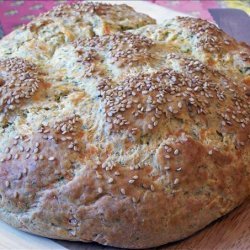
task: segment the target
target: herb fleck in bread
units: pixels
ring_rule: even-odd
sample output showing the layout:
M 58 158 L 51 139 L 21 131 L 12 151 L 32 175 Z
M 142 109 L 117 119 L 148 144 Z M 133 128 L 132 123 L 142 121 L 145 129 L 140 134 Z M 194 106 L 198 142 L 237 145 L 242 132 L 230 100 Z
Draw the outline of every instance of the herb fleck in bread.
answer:
M 128 248 L 144 248 L 157 246 L 189 236 L 242 203 L 250 193 L 249 145 L 250 141 L 249 65 L 250 49 L 248 45 L 239 43 L 208 22 L 192 18 L 175 18 L 157 26 L 152 19 L 136 12 L 124 5 L 85 4 L 81 3 L 58 7 L 4 38 L 0 42 L 0 138 L 2 146 L 0 150 L 0 219 L 22 230 L 52 238 L 89 242 L 94 241 L 102 244 Z

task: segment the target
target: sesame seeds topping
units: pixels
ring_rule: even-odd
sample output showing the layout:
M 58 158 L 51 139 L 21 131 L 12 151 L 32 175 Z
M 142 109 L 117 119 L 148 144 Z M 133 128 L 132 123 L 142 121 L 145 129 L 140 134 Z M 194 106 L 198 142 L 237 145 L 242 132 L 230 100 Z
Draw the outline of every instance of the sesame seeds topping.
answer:
M 20 58 L 10 58 L 12 59 L 0 60 L 0 77 L 1 83 L 0 88 L 1 86 L 0 93 L 0 111 L 6 112 L 14 110 L 19 104 L 21 100 L 29 99 L 38 89 L 40 82 L 37 71 L 35 66 Z
M 57 122 L 55 123 L 54 128 L 57 132 L 62 134 L 63 135 L 61 139 L 63 141 L 67 141 L 65 140 L 71 141 L 72 139 L 72 137 L 70 136 L 66 136 L 67 133 L 71 133 L 75 132 L 76 126 L 77 124 L 75 123 L 79 122 L 79 116 L 75 115 L 71 116 L 73 117 L 69 117 L 63 120 L 64 121 Z M 44 130 L 43 133 L 45 133 L 48 131 Z
M 196 19 L 187 17 L 177 17 L 176 19 L 180 24 L 182 29 L 184 28 L 183 27 L 188 29 L 191 34 L 196 36 L 198 41 L 198 45 L 205 50 L 211 52 L 215 52 L 215 51 L 219 52 L 222 48 L 226 49 L 228 48 L 224 46 L 232 45 L 231 41 L 224 38 L 225 35 L 222 30 L 221 30 L 213 24 L 204 20 L 200 19 Z
M 56 158 L 52 156 L 47 159 L 50 161 L 54 161 L 55 159 Z
M 99 14 L 105 13 L 107 11 L 111 8 L 112 8 L 112 5 L 104 3 L 82 2 L 75 2 L 77 3 L 67 4 L 62 4 L 55 7 L 51 10 L 43 14 L 42 15 L 42 16 L 47 17 L 71 17 L 75 15 L 76 16 L 81 16 L 85 13 L 94 14 L 94 13 Z
M 77 48 L 78 55 L 78 59 L 77 62 L 79 62 L 83 65 L 84 65 L 85 74 L 83 75 L 86 77 L 90 77 L 94 75 L 94 74 L 96 75 L 101 73 L 97 68 L 95 65 L 95 63 L 102 60 L 102 59 L 94 49 L 87 50 L 85 47 L 83 50 L 80 50 L 80 48 Z
M 150 53 L 150 49 L 154 44 L 153 40 L 147 38 L 142 36 L 129 33 L 119 33 L 119 32 L 114 34 L 98 37 L 100 36 L 96 36 L 90 39 L 82 40 L 77 40 L 74 44 L 77 53 L 79 58 L 78 61 L 83 63 L 85 67 L 85 76 L 88 77 L 93 76 L 94 71 L 96 71 L 94 62 L 97 61 L 99 62 L 103 60 L 98 53 L 101 50 L 106 50 L 111 58 L 111 62 L 117 64 L 118 67 L 132 66 L 134 64 L 139 61 L 141 64 L 143 60 L 148 63 L 151 57 Z M 145 95 L 149 92 L 147 90 L 143 90 L 141 94 Z M 85 49 L 90 46 L 89 50 Z
M 98 89 L 105 105 L 105 110 L 106 120 L 109 125 L 112 132 L 116 132 L 126 130 L 130 132 L 131 136 L 136 136 L 140 128 L 143 134 L 148 133 L 160 124 L 161 119 L 165 116 L 166 118 L 183 119 L 183 114 L 188 114 L 191 122 L 194 119 L 201 119 L 197 116 L 205 115 L 218 103 L 216 110 L 220 109 L 220 116 L 222 116 L 226 108 L 233 102 L 240 109 L 247 109 L 238 102 L 246 102 L 246 100 L 241 100 L 237 97 L 238 93 L 229 91 L 229 84 L 231 89 L 236 87 L 216 71 L 212 71 L 205 66 L 200 61 L 189 58 L 181 58 L 178 54 L 169 53 L 168 59 L 180 65 L 182 74 L 169 69 L 163 69 L 160 71 L 149 74 L 141 74 L 134 76 L 130 76 L 118 85 L 108 78 L 103 79 L 99 82 Z M 232 117 L 241 121 L 241 127 L 245 127 L 248 122 L 246 113 L 242 110 L 238 110 Z M 228 119 L 223 124 L 231 126 L 232 122 Z M 224 85 L 213 83 L 219 80 L 224 81 Z M 180 152 L 175 151 L 174 156 Z M 239 120 L 239 116 L 245 116 Z M 216 81 L 214 76 L 219 77 Z M 219 116 L 217 120 L 221 123 Z M 228 117 L 224 115 L 224 120 Z

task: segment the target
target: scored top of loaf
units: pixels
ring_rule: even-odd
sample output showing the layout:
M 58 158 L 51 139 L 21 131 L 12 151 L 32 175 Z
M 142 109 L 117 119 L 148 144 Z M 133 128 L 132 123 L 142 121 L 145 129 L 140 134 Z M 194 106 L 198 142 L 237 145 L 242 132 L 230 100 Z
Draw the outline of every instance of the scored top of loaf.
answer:
M 155 246 L 186 237 L 237 206 L 249 195 L 249 153 L 250 131 L 249 75 L 250 49 L 248 45 L 239 43 L 212 24 L 200 19 L 177 17 L 157 26 L 151 18 L 135 12 L 128 6 L 82 3 L 59 7 L 36 19 L 22 29 L 17 30 L 0 41 L 0 138 L 1 142 L 0 155 L 0 218 L 23 230 L 53 238 L 98 242 L 120 247 L 143 248 Z M 129 30 L 121 33 L 125 26 Z

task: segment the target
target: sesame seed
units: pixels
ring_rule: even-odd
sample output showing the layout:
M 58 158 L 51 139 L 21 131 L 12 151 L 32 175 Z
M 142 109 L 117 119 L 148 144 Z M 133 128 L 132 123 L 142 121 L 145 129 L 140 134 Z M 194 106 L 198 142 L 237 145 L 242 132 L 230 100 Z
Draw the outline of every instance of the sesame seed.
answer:
M 132 184 L 136 181 L 134 179 L 130 179 L 128 182 L 130 184 Z
M 54 161 L 55 159 L 55 157 L 51 156 L 53 157 L 49 157 L 48 160 L 50 161 Z
M 165 146 L 167 153 L 168 153 L 172 152 L 172 148 L 166 148 Z
M 208 152 L 209 155 L 212 155 L 213 153 L 212 149 L 211 151 L 210 149 Z
M 14 197 L 15 199 L 18 198 L 19 193 L 16 191 L 14 193 Z
M 98 187 L 98 193 L 100 193 L 100 195 L 103 191 L 104 190 L 100 187 Z
M 119 176 L 121 174 L 117 171 L 113 174 L 115 174 L 115 176 Z
M 148 127 L 151 131 L 153 129 L 153 125 L 152 124 L 148 124 Z
M 109 178 L 108 181 L 109 184 L 111 184 L 115 181 L 114 180 L 113 178 Z
M 38 153 L 39 151 L 38 147 L 37 149 L 36 147 L 33 151 L 34 153 Z
M 177 149 L 175 149 L 174 154 L 174 155 L 178 155 L 179 154 L 179 150 Z
M 150 187 L 150 189 L 152 192 L 155 191 L 155 188 L 153 184 L 151 184 Z
M 10 185 L 10 182 L 8 181 L 9 180 L 5 181 L 5 186 L 7 189 Z
M 43 155 L 39 155 L 39 160 L 43 160 L 44 158 L 44 156 Z
M 165 155 L 166 160 L 167 159 L 170 159 L 171 158 L 170 155 Z
M 132 177 L 134 180 L 138 179 L 138 176 L 136 175 Z
M 36 155 L 34 155 L 33 158 L 36 162 L 38 160 L 38 156 Z
M 120 191 L 124 196 L 126 193 L 125 189 L 123 188 L 121 188 Z
M 177 185 L 179 183 L 179 179 L 177 177 L 174 181 L 174 185 Z
M 179 108 L 181 109 L 182 107 L 182 103 L 180 102 L 179 101 L 177 105 L 178 107 Z

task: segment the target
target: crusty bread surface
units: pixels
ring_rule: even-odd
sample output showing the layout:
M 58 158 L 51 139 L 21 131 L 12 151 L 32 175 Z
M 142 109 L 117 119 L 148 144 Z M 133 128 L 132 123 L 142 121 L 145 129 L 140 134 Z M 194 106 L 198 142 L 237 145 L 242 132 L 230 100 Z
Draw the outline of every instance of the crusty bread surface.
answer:
M 50 238 L 89 242 L 126 248 L 148 248 L 185 238 L 227 213 L 242 203 L 250 195 L 250 101 L 250 48 L 248 44 L 239 43 L 209 22 L 196 18 L 178 17 L 157 25 L 152 18 L 137 12 L 125 5 L 77 3 L 59 6 L 0 40 L 0 219 L 22 230 Z

